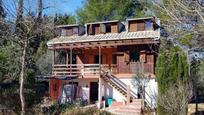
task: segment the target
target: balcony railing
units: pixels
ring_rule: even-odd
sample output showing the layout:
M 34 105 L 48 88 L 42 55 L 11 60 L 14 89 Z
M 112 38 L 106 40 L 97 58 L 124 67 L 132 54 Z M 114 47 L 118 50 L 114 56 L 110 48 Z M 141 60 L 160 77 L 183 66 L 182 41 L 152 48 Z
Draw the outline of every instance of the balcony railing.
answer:
M 55 76 L 73 76 L 71 75 L 83 76 L 100 75 L 100 69 L 103 69 L 103 71 L 109 71 L 114 74 L 123 73 L 123 72 L 126 73 L 135 74 L 135 73 L 140 71 L 141 69 L 141 64 L 137 63 L 130 63 L 127 71 L 120 72 L 119 70 L 120 70 L 117 64 L 110 64 L 112 65 L 106 64 L 74 64 L 59 64 L 53 65 L 52 71 L 52 75 Z M 154 73 L 154 65 L 152 64 L 144 64 L 144 73 Z
M 100 68 L 103 68 L 105 70 L 109 70 L 113 72 L 113 73 L 117 72 L 116 65 L 112 65 L 102 64 L 101 66 L 98 64 L 56 64 L 58 65 L 53 65 L 52 71 L 52 75 L 56 76 L 71 75 L 85 76 L 88 75 L 100 75 Z

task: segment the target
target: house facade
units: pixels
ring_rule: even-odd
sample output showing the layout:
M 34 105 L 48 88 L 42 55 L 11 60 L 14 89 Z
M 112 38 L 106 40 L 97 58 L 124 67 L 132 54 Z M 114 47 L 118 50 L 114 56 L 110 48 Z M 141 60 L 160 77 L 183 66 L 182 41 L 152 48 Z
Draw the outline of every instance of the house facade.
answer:
M 155 79 L 155 65 L 160 42 L 160 37 L 159 20 L 154 17 L 148 17 L 144 18 L 128 19 L 123 22 L 117 20 L 100 22 L 88 23 L 84 25 L 80 25 L 76 24 L 72 25 L 61 25 L 56 27 L 60 32 L 59 36 L 47 42 L 49 50 L 51 50 L 53 54 L 52 74 L 50 78 L 50 95 L 53 101 L 58 101 L 63 102 L 79 99 L 85 100 L 89 103 L 101 102 L 101 100 L 106 100 L 111 98 L 118 102 L 126 102 L 130 99 L 136 99 L 140 97 L 138 87 L 133 84 L 133 76 L 143 73 L 145 76 L 150 79 L 147 84 L 147 92 L 156 92 L 157 86 Z

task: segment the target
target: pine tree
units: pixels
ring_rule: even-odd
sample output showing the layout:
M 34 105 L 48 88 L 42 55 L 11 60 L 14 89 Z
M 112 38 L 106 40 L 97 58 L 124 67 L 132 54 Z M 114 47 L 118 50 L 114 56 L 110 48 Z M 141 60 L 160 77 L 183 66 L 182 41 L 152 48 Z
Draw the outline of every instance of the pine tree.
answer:
M 166 92 L 171 86 L 176 85 L 177 81 L 182 81 L 183 83 L 187 82 L 188 74 L 188 66 L 185 54 L 183 53 L 181 49 L 178 48 L 171 45 L 172 46 L 168 46 L 168 48 L 162 49 L 161 47 L 160 52 L 157 60 L 156 69 L 156 77 L 158 84 L 158 93 L 160 96 Z M 159 115 L 161 115 L 165 114 L 165 109 L 159 105 L 158 107 L 158 111 Z
M 129 18 L 137 17 L 141 17 L 145 15 L 144 10 L 145 10 L 144 7 L 146 2 L 139 1 L 135 0 L 87 0 L 83 8 L 77 11 L 77 16 L 80 23 L 84 23 L 91 22 L 99 21 L 116 20 L 123 20 Z
M 3 4 L 2 0 L 0 0 L 0 20 L 3 18 L 5 18 L 5 14 L 3 6 Z

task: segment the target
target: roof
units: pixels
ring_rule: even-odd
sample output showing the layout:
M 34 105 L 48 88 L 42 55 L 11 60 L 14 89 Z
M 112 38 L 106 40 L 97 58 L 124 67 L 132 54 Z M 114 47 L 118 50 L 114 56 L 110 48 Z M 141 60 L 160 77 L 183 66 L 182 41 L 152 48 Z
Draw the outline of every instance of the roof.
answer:
M 119 22 L 119 20 L 111 20 L 113 21 L 108 21 L 96 22 L 90 23 L 86 23 L 87 25 L 94 24 L 99 24 L 110 23 Z
M 155 17 L 145 17 L 143 18 L 137 18 L 125 19 L 128 21 L 140 20 L 153 19 Z
M 61 36 L 53 39 L 49 41 L 48 41 L 47 45 L 50 46 L 54 45 L 55 44 L 68 43 L 66 44 L 76 43 L 91 42 L 98 41 L 102 41 L 117 40 L 121 40 L 134 39 L 151 38 L 155 39 L 159 39 L 160 35 L 160 32 L 159 31 L 155 31 L 151 30 L 149 31 L 145 31 L 129 32 L 113 33 L 104 34 L 92 35 L 75 36 Z
M 57 25 L 56 28 L 71 27 L 79 26 L 83 26 L 84 25 L 76 24 L 70 24 L 68 25 Z

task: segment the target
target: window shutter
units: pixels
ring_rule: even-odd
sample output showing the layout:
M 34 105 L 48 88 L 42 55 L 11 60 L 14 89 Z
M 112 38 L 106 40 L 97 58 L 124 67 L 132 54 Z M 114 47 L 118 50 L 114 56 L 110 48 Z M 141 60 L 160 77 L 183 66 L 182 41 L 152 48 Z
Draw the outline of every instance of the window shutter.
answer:
M 106 28 L 105 24 L 100 24 L 100 32 L 102 33 L 106 33 Z
M 94 34 L 93 30 L 93 26 L 92 23 L 89 27 L 89 35 L 93 35 Z
M 85 30 L 83 26 L 79 26 L 79 35 L 83 35 L 85 32 Z
M 145 21 L 143 20 L 138 20 L 137 23 L 137 31 L 144 31 L 145 29 Z
M 124 52 L 124 58 L 125 62 L 129 62 L 130 60 L 129 52 L 127 51 L 128 52 Z
M 146 51 L 142 50 L 144 51 L 140 51 L 140 62 L 144 62 L 145 64 L 146 60 Z

